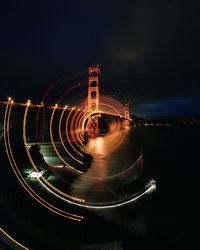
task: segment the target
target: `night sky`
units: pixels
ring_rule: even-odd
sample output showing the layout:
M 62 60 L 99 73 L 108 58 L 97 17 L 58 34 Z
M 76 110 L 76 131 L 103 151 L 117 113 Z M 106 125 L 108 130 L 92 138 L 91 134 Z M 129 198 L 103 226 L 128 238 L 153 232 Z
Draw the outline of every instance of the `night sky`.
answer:
M 0 42 L 1 54 L 1 65 L 0 69 L 1 85 L 0 100 L 4 100 L 10 95 L 17 101 L 26 101 L 29 97 L 36 103 L 41 100 L 45 92 L 53 82 L 60 77 L 69 78 L 84 71 L 87 78 L 88 65 L 100 64 L 102 76 L 102 88 L 106 89 L 109 93 L 114 94 L 124 103 L 129 100 L 132 113 L 145 117 L 176 117 L 200 115 L 200 76 L 199 72 L 200 44 L 199 29 L 200 31 L 199 1 L 171 0 L 135 0 L 130 1 L 110 0 L 89 0 L 51 1 L 5 1 L 1 6 L 0 24 L 1 36 Z

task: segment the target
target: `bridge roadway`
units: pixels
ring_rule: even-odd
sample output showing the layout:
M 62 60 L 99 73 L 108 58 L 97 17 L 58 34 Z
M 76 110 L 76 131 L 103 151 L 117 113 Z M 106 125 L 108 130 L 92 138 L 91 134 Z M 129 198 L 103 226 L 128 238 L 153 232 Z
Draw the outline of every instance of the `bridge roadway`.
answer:
M 26 108 L 28 107 L 27 129 L 30 139 L 35 133 L 35 131 L 39 130 L 43 133 L 45 137 L 46 131 L 49 131 L 49 126 L 51 117 L 54 116 L 53 119 L 57 121 L 61 122 L 61 118 L 65 119 L 69 123 L 71 131 L 80 130 L 84 131 L 87 125 L 88 119 L 92 117 L 98 117 L 98 120 L 101 120 L 100 116 L 103 118 L 107 118 L 106 121 L 108 125 L 117 119 L 118 121 L 121 120 L 121 125 L 122 129 L 123 129 L 129 126 L 132 119 L 122 114 L 115 112 L 111 112 L 104 110 L 98 110 L 90 111 L 85 108 L 75 107 L 68 107 L 67 105 L 64 107 L 56 105 L 54 106 L 46 106 L 42 104 L 31 104 L 29 100 L 27 103 L 16 103 L 13 101 L 9 101 L 7 102 L 0 102 L 0 106 L 1 114 L 0 119 L 0 124 L 3 124 L 5 113 L 6 107 L 8 104 L 12 106 L 10 124 L 10 126 L 16 125 L 18 126 L 23 125 L 23 122 Z M 37 138 L 40 141 L 50 141 L 49 138 Z M 55 124 L 55 121 L 52 122 Z M 36 133 L 36 137 L 38 136 Z M 33 127 L 35 130 L 34 132 Z
M 51 109 L 62 110 L 70 111 L 72 110 L 75 112 L 81 111 L 87 113 L 85 112 L 90 112 L 92 116 L 92 114 L 103 114 L 112 116 L 117 117 L 131 121 L 133 120 L 129 117 L 127 117 L 123 114 L 105 111 L 99 110 L 90 111 L 85 108 L 74 107 L 62 106 L 58 106 L 56 103 L 55 106 L 45 106 L 45 105 L 41 103 L 42 104 L 33 104 L 29 103 L 29 107 L 31 108 L 35 108 L 42 109 L 40 108 Z M 28 102 L 26 103 L 15 103 L 13 100 L 12 105 L 12 106 L 17 108 L 18 107 L 22 107 L 16 111 L 20 112 L 22 110 L 21 108 L 25 108 L 27 106 Z M 1 101 L 0 100 L 0 104 L 1 114 L 4 113 L 4 110 L 6 106 L 9 102 Z

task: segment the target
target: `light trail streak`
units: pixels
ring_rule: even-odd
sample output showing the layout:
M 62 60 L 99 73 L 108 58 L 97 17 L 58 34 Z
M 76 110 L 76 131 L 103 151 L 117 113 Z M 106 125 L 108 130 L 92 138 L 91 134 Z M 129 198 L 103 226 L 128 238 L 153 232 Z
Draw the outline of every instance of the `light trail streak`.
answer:
M 125 201 L 117 203 L 118 204 L 109 205 L 105 205 L 99 206 L 83 204 L 77 203 L 64 198 L 60 196 L 53 191 L 43 183 L 40 179 L 41 178 L 37 178 L 41 185 L 45 188 L 51 193 L 57 197 L 68 203 L 72 204 L 76 206 L 92 209 L 109 209 L 114 208 L 121 207 L 130 203 L 134 202 L 138 200 L 142 197 L 148 193 L 149 193 L 155 190 L 156 189 L 156 185 L 154 180 L 153 179 L 144 187 L 144 191 L 140 194 L 135 197 Z
M 126 174 L 131 172 L 134 168 L 140 164 L 141 164 L 142 160 L 142 154 L 135 163 L 130 167 L 124 171 L 114 176 L 112 176 L 104 178 L 98 178 L 87 176 L 82 175 L 82 178 L 84 178 L 96 181 L 110 181 L 118 178 Z M 114 136 L 115 140 L 114 141 L 112 137 L 112 142 L 110 146 L 109 144 L 109 148 L 111 148 L 119 146 L 118 144 L 121 144 L 123 140 L 123 136 L 121 132 L 120 135 L 121 136 Z M 84 124 L 87 119 L 91 116 L 92 113 L 97 113 L 97 111 L 91 112 L 92 111 L 87 111 L 83 116 L 85 115 L 84 120 L 82 123 Z M 84 151 L 90 153 L 91 153 L 89 149 L 88 151 L 87 148 L 83 145 L 81 141 L 80 142 L 84 148 Z M 75 128 L 76 131 L 80 131 L 79 130 Z M 83 126 L 84 127 L 86 125 L 83 125 Z M 77 174 L 79 175 L 78 172 Z M 100 111 L 99 113 L 101 113 Z
M 55 146 L 52 134 L 52 123 L 53 115 L 57 106 L 55 106 L 53 111 L 51 119 L 50 128 L 52 144 L 54 148 L 54 149 L 61 160 L 69 167 L 72 172 L 78 174 L 76 175 L 80 175 L 84 173 L 80 171 L 75 169 L 66 162 L 61 156 L 57 150 Z M 36 171 L 39 175 L 39 171 L 35 165 L 30 155 L 29 151 L 27 147 L 26 134 L 25 130 L 26 124 L 26 119 L 29 105 L 30 107 L 30 100 L 27 104 L 27 107 L 25 112 L 23 130 L 23 134 L 24 140 L 26 147 L 27 153 L 31 163 Z M 123 172 L 115 176 L 109 177 L 103 179 L 103 178 L 86 177 L 84 175 L 84 177 L 89 179 L 102 181 L 107 180 L 111 180 L 119 177 L 126 173 L 127 173 L 131 170 L 133 166 L 130 167 L 130 168 Z M 97 111 L 91 112 L 89 111 L 84 119 L 83 125 L 85 123 L 86 119 L 94 113 L 97 113 Z M 44 181 L 51 185 L 45 178 Z M 59 190 L 56 191 L 61 192 L 66 196 L 66 194 Z M 73 199 L 77 199 L 79 198 L 73 197 L 69 197 Z M 85 147 L 83 144 L 81 145 L 84 147 Z M 70 113 L 71 113 L 73 109 L 72 109 Z M 100 110 L 99 113 L 101 113 Z M 54 189 L 56 189 L 55 186 Z M 81 140 L 80 142 L 82 143 Z M 44 178 L 43 176 L 42 178 Z M 82 202 L 84 202 L 83 200 Z
M 101 102 L 99 105 L 99 106 L 103 106 L 104 108 L 104 106 L 110 108 L 110 109 L 115 111 L 116 114 L 114 114 L 120 116 L 121 115 L 119 111 L 115 108 L 112 106 L 108 104 L 104 103 Z M 102 112 L 104 112 L 103 109 L 102 110 L 101 108 Z M 105 111 L 106 113 L 106 110 Z
M 136 162 L 137 163 L 135 163 L 130 167 L 122 172 L 116 175 L 107 177 L 105 178 L 96 178 L 89 176 L 82 176 L 82 177 L 90 179 L 97 181 L 110 181 L 118 178 L 130 172 L 141 163 L 142 157 L 142 155 L 141 155 Z
M 76 135 L 77 139 L 81 145 L 84 140 L 81 134 L 80 135 L 81 128 L 80 130 L 81 126 L 78 125 L 80 120 L 83 115 L 83 111 L 84 112 L 82 109 L 79 113 L 75 123 Z
M 76 135 L 79 128 L 77 127 L 75 127 L 75 120 L 77 119 L 76 116 L 78 115 L 78 111 L 75 111 L 72 117 L 70 125 L 70 130 L 68 131 L 71 131 L 72 140 L 80 150 L 81 151 L 83 151 L 83 147 L 82 149 L 81 146 L 78 144 L 76 138 L 77 140 L 77 136 L 74 135 Z
M 42 103 L 38 105 L 31 104 L 29 100 L 27 104 L 14 103 L 10 99 L 7 103 L 4 122 L 4 138 L 6 150 L 9 161 L 16 176 L 21 184 L 34 199 L 42 205 L 57 214 L 73 220 L 81 221 L 82 216 L 71 214 L 51 205 L 36 193 L 26 182 L 16 164 L 11 148 L 9 130 L 12 105 L 16 105 L 26 106 L 23 122 L 23 133 L 24 145 L 29 159 L 35 171 L 37 179 L 42 186 L 54 195 L 63 200 L 71 204 L 82 207 L 94 209 L 105 209 L 123 206 L 139 199 L 147 193 L 151 192 L 156 188 L 155 181 L 152 181 L 139 192 L 131 196 L 131 198 L 127 200 L 114 201 L 116 204 L 93 205 L 87 204 L 85 200 L 74 197 L 58 189 L 45 179 L 43 175 L 41 175 L 35 164 L 27 146 L 26 129 L 27 116 L 29 107 L 35 107 L 39 108 L 36 118 L 36 139 L 37 137 L 37 126 L 40 108 L 42 107 Z M 82 157 L 84 157 L 81 152 L 88 152 L 83 142 L 83 137 L 85 130 L 89 127 L 90 119 L 89 119 L 93 114 L 97 115 L 101 113 L 122 118 L 126 118 L 123 111 L 124 107 L 121 103 L 110 97 L 101 97 L 99 101 L 99 106 L 102 106 L 101 110 L 96 111 L 88 110 L 82 110 L 79 114 L 79 109 L 71 108 L 65 122 L 65 126 L 66 136 L 69 144 L 74 151 Z M 74 168 L 63 159 L 56 147 L 53 136 L 54 130 L 52 131 L 54 116 L 56 109 L 63 110 L 59 120 L 59 135 L 62 146 L 71 158 L 81 164 L 83 164 L 82 160 L 77 159 L 73 154 L 69 152 L 64 143 L 61 129 L 64 113 L 67 107 L 50 107 L 49 105 L 48 109 L 52 109 L 52 112 L 50 122 L 50 137 L 54 150 L 61 161 L 63 161 L 70 173 L 78 175 L 89 180 L 102 181 L 108 181 L 116 179 L 130 172 L 142 162 L 142 156 L 130 167 L 118 174 L 104 178 L 96 178 L 89 176 L 84 176 L 82 171 L 77 170 Z M 123 137 L 114 136 L 108 142 L 106 146 L 113 147 L 123 142 Z M 59 104 L 65 96 L 72 90 L 84 83 L 79 83 L 69 89 L 62 95 L 58 101 Z M 44 101 L 50 92 L 60 79 L 59 79 L 48 89 L 43 98 L 42 101 Z M 119 128 L 117 122 L 115 127 Z M 71 131 L 71 136 L 69 135 L 68 131 Z M 114 119 L 118 121 L 120 119 Z M 114 131 L 114 127 L 112 131 Z
M 112 106 L 112 107 L 116 107 L 115 108 L 120 114 L 124 114 L 124 105 L 122 105 L 122 103 L 115 99 L 109 96 L 101 96 L 100 99 L 100 106 L 101 104 L 101 103 L 105 103 Z
M 7 104 L 4 119 L 4 137 L 5 147 L 8 158 L 9 161 L 14 172 L 14 173 L 21 184 L 25 189 L 35 200 L 48 209 L 56 214 L 60 215 L 66 218 L 78 221 L 82 221 L 80 220 L 84 218 L 82 216 L 71 214 L 55 207 L 46 201 L 37 194 L 32 189 L 26 182 L 20 172 L 14 159 L 12 152 L 9 136 L 9 132 L 8 129 L 6 134 L 6 127 L 10 125 L 9 124 L 11 109 L 12 103 L 11 103 L 8 116 L 7 115 L 10 102 L 8 103 Z M 7 124 L 6 122 L 7 119 Z
M 55 106 L 51 116 L 50 123 L 50 134 L 51 142 L 55 151 L 58 156 L 69 169 L 70 170 L 74 172 L 75 171 L 76 173 L 76 171 L 80 174 L 84 173 L 80 171 L 75 169 L 65 161 L 58 151 L 55 145 L 52 132 L 52 126 L 53 118 L 55 111 L 57 107 Z
M 30 249 L 26 247 L 20 243 L 12 237 L 7 233 L 0 227 L 0 231 L 8 238 L 18 246 L 24 249 L 28 250 Z
M 27 115 L 29 107 L 29 105 L 28 103 L 25 111 L 25 112 L 23 124 L 23 136 L 25 148 L 30 161 L 36 172 L 39 174 L 39 171 L 36 166 L 31 156 L 27 145 L 26 134 L 26 123 Z M 41 178 L 50 186 L 55 190 L 65 196 L 71 199 L 81 201 L 79 202 L 84 202 L 84 200 L 71 196 L 61 191 L 54 186 L 50 183 L 42 176 Z M 57 106 L 56 105 L 53 111 L 54 113 L 55 111 L 55 110 Z M 54 145 L 53 139 L 52 142 Z M 55 149 L 57 150 L 54 144 Z M 50 127 L 51 128 L 51 125 L 50 123 Z M 50 131 L 52 130 L 50 129 Z
M 90 177 L 92 176 L 83 175 L 80 177 L 94 181 L 100 181 L 98 182 L 107 181 L 111 181 L 117 179 L 126 174 L 131 172 L 132 171 L 138 166 L 142 166 L 143 161 L 142 160 L 142 155 L 141 155 L 136 162 L 127 169 L 120 173 L 113 176 L 109 176 L 104 178 Z
M 80 161 L 76 158 L 69 152 L 65 146 L 62 138 L 61 129 L 61 124 L 64 113 L 67 107 L 68 106 L 66 106 L 63 111 L 60 118 L 59 123 L 59 138 L 60 136 L 61 143 L 63 147 L 67 153 L 69 155 L 76 161 L 81 164 L 82 164 L 84 163 Z
M 81 175 L 83 177 L 81 178 L 85 178 L 93 181 L 109 181 L 119 178 L 124 175 L 131 172 L 132 171 L 138 166 L 142 166 L 143 160 L 142 161 L 142 156 L 141 154 L 137 161 L 133 164 L 127 169 L 118 174 L 116 174 L 116 175 L 103 178 L 98 178 L 85 175 Z M 77 175 L 81 176 L 80 175 L 76 170 L 74 170 L 76 174 Z M 90 152 L 88 149 L 87 151 L 90 153 Z
M 69 139 L 68 128 L 69 119 L 73 111 L 73 108 L 72 108 L 67 118 L 66 123 L 66 131 L 67 139 L 69 143 L 73 150 L 81 156 L 83 157 L 83 154 L 78 151 L 73 145 L 71 142 L 70 137 Z
M 81 131 L 84 131 L 85 130 L 85 126 L 87 130 L 89 130 L 88 125 L 90 121 L 89 120 L 90 117 L 95 114 L 101 114 L 104 112 L 100 111 L 96 111 L 97 110 L 93 111 L 89 111 L 84 114 L 81 121 L 80 120 L 79 127 L 81 127 Z M 85 152 L 90 153 L 82 142 L 80 139 L 79 142 L 82 146 Z M 117 139 L 116 137 L 117 143 L 116 145 L 116 142 L 113 141 L 113 147 L 114 145 L 116 146 L 118 143 L 118 146 L 120 141 L 118 137 Z M 108 123 L 108 127 L 110 127 L 109 125 Z M 79 133 L 78 131 L 77 133 Z
M 82 82 L 77 84 L 73 86 L 62 95 L 58 101 L 59 104 L 60 102 L 63 98 L 65 96 L 72 90 L 77 87 L 82 85 L 83 84 L 87 82 L 88 81 L 84 81 Z
M 57 105 L 56 105 L 53 110 L 50 122 L 50 133 L 51 141 L 55 151 L 59 157 L 67 166 L 71 171 L 77 175 L 81 175 L 84 173 L 80 171 L 75 169 L 66 162 L 59 153 L 54 143 L 52 132 L 52 124 L 55 111 L 57 107 Z M 140 161 L 141 157 L 142 156 L 140 156 L 137 162 L 130 167 L 126 170 L 119 174 L 114 176 L 103 178 L 97 178 L 86 176 L 82 176 L 85 178 L 98 181 L 108 181 L 113 180 L 120 177 L 125 174 L 128 173 L 137 166 Z M 94 113 L 101 113 L 101 111 L 97 112 L 98 111 L 90 112 L 90 110 L 84 119 L 83 123 L 83 127 L 85 126 L 84 124 L 88 117 L 92 115 Z M 65 108 L 64 108 L 60 118 L 59 125 L 59 129 L 60 139 L 61 137 L 61 128 L 60 130 L 62 118 L 64 114 L 65 110 Z M 74 109 L 72 109 L 69 114 L 67 120 L 66 125 L 68 122 L 69 117 Z M 86 151 L 86 149 L 80 140 L 80 142 Z M 71 126 L 71 130 L 74 129 L 76 130 L 76 128 L 72 127 Z M 67 124 L 66 126 L 66 132 L 68 135 L 67 131 Z M 72 121 L 75 115 L 75 113 L 72 119 Z M 69 138 L 68 136 L 68 140 L 70 140 Z M 45 181 L 46 182 L 47 182 L 46 178 Z M 61 143 L 62 141 L 62 139 L 61 138 Z M 115 145 L 117 144 L 115 143 L 114 143 Z M 59 192 L 61 192 L 60 189 Z M 74 196 L 73 199 L 75 198 Z M 50 184 L 49 182 L 48 184 Z
M 79 128 L 78 132 L 79 136 L 84 135 L 85 127 L 85 117 L 87 120 L 87 115 L 92 113 L 90 112 L 92 111 L 83 110 L 83 114 L 80 118 L 78 122 L 78 126 L 77 127 Z M 83 144 L 81 140 L 80 143 L 83 147 L 85 150 L 85 146 Z
M 55 85 L 60 82 L 61 78 L 60 78 L 54 82 L 49 88 L 46 92 L 42 99 L 42 104 L 44 102 L 46 97 Z

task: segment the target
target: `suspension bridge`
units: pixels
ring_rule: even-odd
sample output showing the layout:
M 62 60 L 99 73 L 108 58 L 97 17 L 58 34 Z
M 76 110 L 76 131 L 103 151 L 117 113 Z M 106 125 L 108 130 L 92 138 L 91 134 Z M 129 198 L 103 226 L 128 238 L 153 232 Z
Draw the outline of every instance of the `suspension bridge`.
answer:
M 142 155 L 139 155 L 137 160 L 132 164 L 119 172 L 115 174 L 107 175 L 101 166 L 97 176 L 85 174 L 86 169 L 89 163 L 88 156 L 92 154 L 94 147 L 90 148 L 86 145 L 89 138 L 94 142 L 96 138 L 102 137 L 106 137 L 107 148 L 115 150 L 122 144 L 127 134 L 122 131 L 128 131 L 130 124 L 132 120 L 130 116 L 129 103 L 123 105 L 112 97 L 100 95 L 100 82 L 99 77 L 101 73 L 98 65 L 93 67 L 89 67 L 88 76 L 87 98 L 80 100 L 78 105 L 71 106 L 66 104 L 62 106 L 59 102 L 53 105 L 48 105 L 43 101 L 39 104 L 32 104 L 30 100 L 25 103 L 16 103 L 10 98 L 6 101 L 1 103 L 2 128 L 1 129 L 7 155 L 11 166 L 16 176 L 22 185 L 30 194 L 35 199 L 41 204 L 50 210 L 60 215 L 71 219 L 80 221 L 83 217 L 68 212 L 53 205 L 36 192 L 32 186 L 34 184 L 27 182 L 24 169 L 16 162 L 13 152 L 13 148 L 19 141 L 23 143 L 26 154 L 32 167 L 28 177 L 37 179 L 41 186 L 56 197 L 68 203 L 83 207 L 97 209 L 105 209 L 122 206 L 131 202 L 135 201 L 155 189 L 155 182 L 152 180 L 145 185 L 144 188 L 133 194 L 128 198 L 121 200 L 107 202 L 106 204 L 102 203 L 89 202 L 85 199 L 68 193 L 66 184 L 69 180 L 69 175 L 84 178 L 87 182 L 98 183 L 99 186 L 104 182 L 120 182 L 126 176 L 130 176 L 143 166 Z M 45 161 L 49 155 L 55 155 L 61 164 L 53 164 Z M 54 174 L 59 181 L 59 186 L 49 179 L 49 171 Z M 102 146 L 101 141 L 97 140 L 97 149 L 96 155 L 100 155 Z M 81 84 L 77 84 L 65 92 L 62 96 L 64 96 Z M 43 169 L 37 165 L 38 157 L 42 159 Z M 61 170 L 62 176 L 56 174 Z M 68 174 L 62 174 L 67 171 Z M 67 176 L 65 180 L 63 176 Z M 133 181 L 132 177 L 129 181 Z

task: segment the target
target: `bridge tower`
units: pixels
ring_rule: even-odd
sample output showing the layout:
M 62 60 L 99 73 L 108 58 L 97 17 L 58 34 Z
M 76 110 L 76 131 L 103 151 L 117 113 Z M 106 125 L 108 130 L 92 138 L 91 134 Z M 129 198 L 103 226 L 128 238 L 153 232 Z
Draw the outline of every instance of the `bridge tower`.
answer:
M 88 110 L 95 111 L 95 110 L 98 111 L 99 109 L 99 73 L 100 73 L 98 65 L 94 67 L 89 67 L 89 71 L 88 88 Z M 94 114 L 90 117 L 89 128 L 92 128 L 96 133 L 98 130 L 98 116 Z
M 88 89 L 88 109 L 91 110 L 98 110 L 99 108 L 99 69 L 98 65 L 95 67 L 89 67 L 89 72 Z
M 129 104 L 130 103 L 126 103 L 125 106 L 125 115 L 124 113 L 125 119 L 122 124 L 123 124 L 123 128 L 128 128 L 130 125 L 130 119 L 129 121 L 130 117 Z
M 125 106 L 125 118 L 129 119 L 130 117 L 129 104 L 131 103 L 126 103 Z

